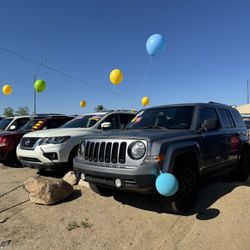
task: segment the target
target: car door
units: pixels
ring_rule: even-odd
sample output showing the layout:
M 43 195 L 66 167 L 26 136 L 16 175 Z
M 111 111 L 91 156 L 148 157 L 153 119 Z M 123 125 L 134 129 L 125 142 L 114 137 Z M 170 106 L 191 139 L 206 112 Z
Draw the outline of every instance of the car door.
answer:
M 219 108 L 218 110 L 221 118 L 223 122 L 223 131 L 225 134 L 227 138 L 227 146 L 225 149 L 228 153 L 228 160 L 229 164 L 234 164 L 237 159 L 238 153 L 239 155 L 240 141 L 240 134 L 236 127 L 232 117 L 228 109 L 223 108 Z
M 200 130 L 200 148 L 202 157 L 202 164 L 203 168 L 207 170 L 221 167 L 221 166 L 227 162 L 228 154 L 224 147 L 228 147 L 228 139 L 226 135 L 222 130 L 221 122 L 220 121 L 216 108 L 212 107 L 205 107 L 201 108 L 198 120 L 198 130 Z M 212 119 L 217 121 L 217 125 L 216 129 L 210 130 L 201 130 L 201 127 L 205 120 L 210 120 L 208 119 Z

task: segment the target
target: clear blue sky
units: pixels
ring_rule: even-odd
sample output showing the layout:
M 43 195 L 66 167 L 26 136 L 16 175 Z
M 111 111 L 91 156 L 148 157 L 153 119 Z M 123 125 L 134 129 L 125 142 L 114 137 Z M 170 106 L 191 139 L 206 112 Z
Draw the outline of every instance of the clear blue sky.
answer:
M 129 0 L 123 1 L 113 0 L 1 0 L 0 15 L 0 48 L 4 48 L 38 62 L 43 58 L 47 58 L 46 65 L 79 79 L 84 82 L 69 78 L 41 66 L 37 76 L 47 82 L 47 89 L 42 93 L 38 94 L 37 105 L 37 112 L 42 113 L 53 112 L 71 114 L 78 114 L 93 111 L 96 106 L 100 104 L 109 109 L 118 108 L 141 108 L 140 100 L 142 96 L 150 96 L 151 105 L 190 102 L 204 102 L 213 101 L 236 105 L 245 104 L 247 97 L 246 90 L 247 80 L 250 76 L 250 1 L 236 0 Z M 1 114 L 5 107 L 9 106 L 15 109 L 20 106 L 27 106 L 33 112 L 33 76 L 37 69 L 37 65 L 0 49 L 0 77 L 1 87 L 7 83 L 13 86 L 13 93 L 7 97 L 1 94 L 0 105 Z M 143 79 L 150 57 L 147 53 L 145 47 L 147 38 L 154 33 L 162 34 L 166 39 L 166 50 L 154 58 L 143 86 L 141 87 Z M 109 80 L 109 73 L 114 67 L 122 70 L 124 74 L 124 81 L 118 86 L 112 85 Z M 87 107 L 83 110 L 78 103 L 83 99 L 87 101 Z M 130 98 L 121 98 L 120 94 Z M 91 84 L 86 86 L 83 82 Z

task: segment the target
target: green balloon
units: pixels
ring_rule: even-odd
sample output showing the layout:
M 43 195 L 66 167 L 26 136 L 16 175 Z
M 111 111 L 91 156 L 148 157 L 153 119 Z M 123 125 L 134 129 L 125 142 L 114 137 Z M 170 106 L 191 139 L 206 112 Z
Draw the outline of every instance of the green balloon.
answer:
M 46 82 L 45 81 L 40 79 L 41 80 L 37 80 L 34 84 L 34 89 L 38 92 L 43 92 L 45 90 L 46 86 Z

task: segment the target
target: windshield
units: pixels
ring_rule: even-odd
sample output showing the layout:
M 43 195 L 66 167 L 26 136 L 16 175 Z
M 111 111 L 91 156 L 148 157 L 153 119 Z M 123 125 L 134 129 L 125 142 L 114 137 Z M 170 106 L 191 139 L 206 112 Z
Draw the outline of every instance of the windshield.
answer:
M 134 119 L 128 124 L 127 129 L 143 129 L 152 128 L 175 129 L 190 129 L 194 111 L 194 107 L 193 106 L 177 107 L 171 106 L 173 107 L 167 107 L 152 109 L 145 110 L 138 113 Z
M 29 131 L 36 130 L 45 122 L 42 120 L 32 120 L 30 121 L 20 128 L 20 131 Z
M 104 115 L 104 114 L 100 115 L 87 115 L 82 117 L 78 117 L 68 122 L 62 126 L 60 127 L 63 128 L 89 128 L 94 126 Z
M 14 118 L 5 118 L 1 120 L 0 123 L 0 130 L 5 130 L 6 128 L 10 123 L 13 119 Z

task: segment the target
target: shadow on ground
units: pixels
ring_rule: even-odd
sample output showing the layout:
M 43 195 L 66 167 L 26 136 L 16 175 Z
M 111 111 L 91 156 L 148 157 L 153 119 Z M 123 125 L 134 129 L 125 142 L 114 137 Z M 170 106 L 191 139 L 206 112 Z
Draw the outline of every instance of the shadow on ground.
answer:
M 197 197 L 196 203 L 194 207 L 186 216 L 195 215 L 198 220 L 207 220 L 212 219 L 216 217 L 220 214 L 220 210 L 215 208 L 210 208 L 212 204 L 213 204 L 219 199 L 225 195 L 233 191 L 236 187 L 241 186 L 250 186 L 250 178 L 248 178 L 248 181 L 244 183 L 234 182 L 230 182 L 226 180 L 221 180 L 219 179 L 209 183 L 205 183 L 201 186 L 199 191 Z M 136 207 L 140 209 L 147 210 L 159 213 L 165 213 L 164 209 L 162 206 L 158 195 L 144 195 L 132 193 L 126 192 L 128 193 L 122 192 L 114 192 L 114 199 L 124 204 Z
M 48 171 L 41 169 L 37 171 L 37 175 L 46 177 L 61 178 L 69 171 L 59 171 L 61 172 L 55 171 Z

